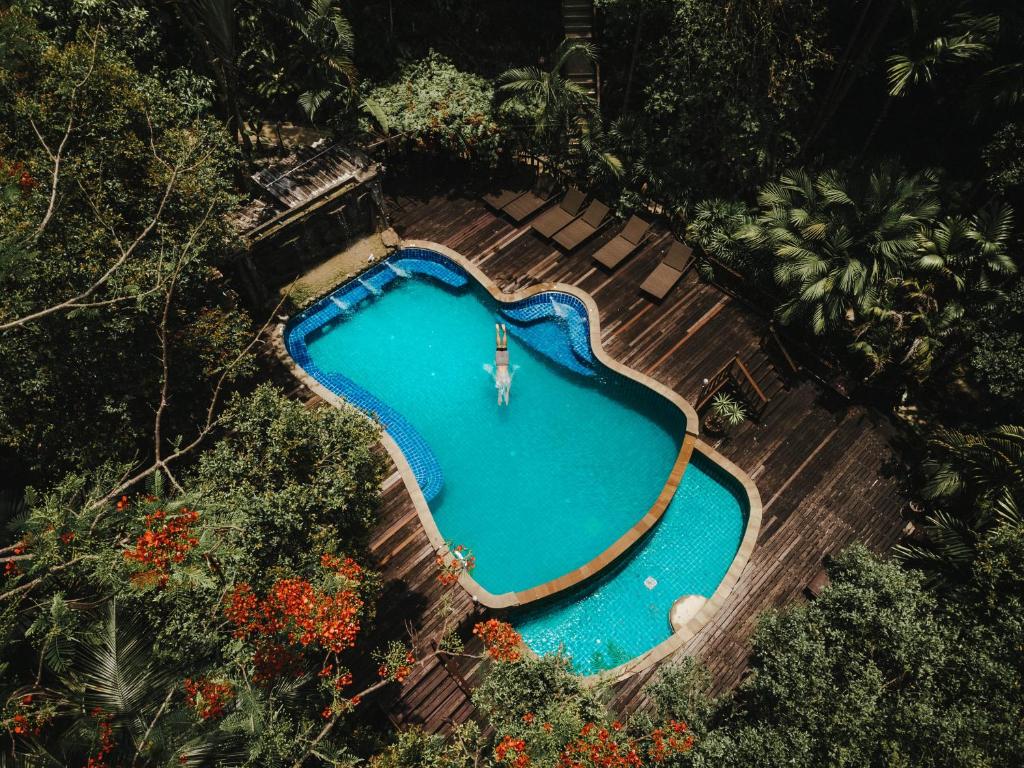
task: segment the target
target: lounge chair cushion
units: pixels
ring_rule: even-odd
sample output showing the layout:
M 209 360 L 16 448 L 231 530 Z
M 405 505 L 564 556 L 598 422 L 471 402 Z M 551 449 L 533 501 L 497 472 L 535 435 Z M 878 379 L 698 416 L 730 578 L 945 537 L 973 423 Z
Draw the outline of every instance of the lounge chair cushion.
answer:
M 500 210 L 526 193 L 526 190 L 511 190 L 503 189 L 498 192 L 485 194 L 482 198 L 486 204 L 495 209 Z
M 559 205 L 559 207 L 571 214 L 576 215 L 582 206 L 586 199 L 586 194 L 577 188 L 570 188 L 566 193 Z
M 619 235 L 621 237 L 633 244 L 639 244 L 647 233 L 650 228 L 650 224 L 634 214 L 630 219 Z
M 581 218 L 583 222 L 591 228 L 595 229 L 599 227 L 607 216 L 609 211 L 608 207 L 599 201 L 594 199 L 588 207 L 586 211 Z
M 692 250 L 686 245 L 678 241 L 674 241 L 662 263 L 669 267 L 682 271 L 688 264 L 692 257 Z
M 505 205 L 501 210 L 515 221 L 520 222 L 532 215 L 550 201 L 550 197 L 545 197 L 541 194 L 534 192 L 530 192 Z
M 675 241 L 664 259 L 647 278 L 639 289 L 657 299 L 663 299 L 683 275 L 692 262 L 692 250 L 684 244 Z
M 595 200 L 590 205 L 585 213 L 568 224 L 553 237 L 554 241 L 570 252 L 598 231 L 608 213 L 608 208 L 602 203 Z
M 558 205 L 543 213 L 531 224 L 532 228 L 543 236 L 549 238 L 572 221 L 576 216 L 585 199 L 585 194 L 576 189 L 570 189 Z
M 594 255 L 595 260 L 607 268 L 612 269 L 617 266 L 639 246 L 628 241 L 620 235 L 618 235 L 610 240 L 597 251 Z

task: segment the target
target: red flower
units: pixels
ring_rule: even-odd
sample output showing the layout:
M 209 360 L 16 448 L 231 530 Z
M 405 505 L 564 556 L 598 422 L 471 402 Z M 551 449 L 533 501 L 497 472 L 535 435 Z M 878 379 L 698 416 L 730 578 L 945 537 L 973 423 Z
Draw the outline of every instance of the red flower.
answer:
M 520 649 L 522 639 L 518 632 L 509 624 L 495 619 L 475 624 L 472 633 L 482 639 L 491 658 L 502 661 L 512 662 L 517 661 L 521 656 Z
M 136 583 L 144 583 L 155 580 L 161 587 L 167 584 L 171 565 L 183 562 L 188 552 L 200 544 L 198 538 L 192 535 L 191 528 L 198 520 L 198 513 L 183 507 L 176 515 L 168 517 L 163 511 L 159 510 L 145 517 L 146 531 L 136 539 L 135 547 L 124 552 L 125 559 L 146 566 Z M 122 501 L 126 501 L 126 497 L 122 497 Z
M 194 681 L 190 678 L 183 681 L 188 705 L 193 708 L 201 720 L 208 720 L 222 717 L 227 702 L 234 697 L 233 687 L 228 683 L 219 683 L 203 678 Z

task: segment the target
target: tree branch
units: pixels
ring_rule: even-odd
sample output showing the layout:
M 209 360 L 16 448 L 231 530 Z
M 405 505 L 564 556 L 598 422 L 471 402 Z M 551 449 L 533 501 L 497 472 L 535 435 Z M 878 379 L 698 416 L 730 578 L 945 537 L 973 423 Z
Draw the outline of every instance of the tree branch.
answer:
M 29 118 L 30 125 L 47 154 L 53 162 L 53 167 L 51 175 L 51 190 L 47 209 L 44 216 L 33 235 L 33 239 L 37 239 L 45 229 L 52 217 L 55 209 L 61 165 L 64 150 L 71 135 L 74 123 L 74 111 L 77 92 L 91 77 L 95 67 L 100 36 L 100 28 L 96 29 L 93 40 L 90 63 L 84 78 L 73 86 L 69 98 L 69 109 L 70 113 L 65 131 L 55 153 L 50 148 L 33 120 Z

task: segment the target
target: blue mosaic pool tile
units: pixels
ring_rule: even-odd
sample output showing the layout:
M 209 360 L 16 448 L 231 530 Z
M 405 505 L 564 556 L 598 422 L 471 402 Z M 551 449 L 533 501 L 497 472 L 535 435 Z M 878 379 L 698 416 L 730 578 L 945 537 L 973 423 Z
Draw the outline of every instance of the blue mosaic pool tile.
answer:
M 311 359 L 306 344 L 311 335 L 327 332 L 333 323 L 363 302 L 382 292 L 404 273 L 424 275 L 453 288 L 463 288 L 467 283 L 467 275 L 456 265 L 432 252 L 421 249 L 404 249 L 397 259 L 385 261 L 365 272 L 358 278 L 345 284 L 292 319 L 286 334 L 286 348 L 298 364 L 318 382 L 379 422 L 401 448 L 428 503 L 435 499 L 443 488 L 444 476 L 439 463 L 426 441 L 400 413 L 342 374 L 320 370 Z
M 502 308 L 501 313 L 512 325 L 511 332 L 520 341 L 560 365 L 585 376 L 596 376 L 595 361 L 590 343 L 589 322 L 586 307 L 578 298 L 566 293 L 549 291 L 536 295 Z M 567 336 L 563 333 L 559 325 L 565 325 Z

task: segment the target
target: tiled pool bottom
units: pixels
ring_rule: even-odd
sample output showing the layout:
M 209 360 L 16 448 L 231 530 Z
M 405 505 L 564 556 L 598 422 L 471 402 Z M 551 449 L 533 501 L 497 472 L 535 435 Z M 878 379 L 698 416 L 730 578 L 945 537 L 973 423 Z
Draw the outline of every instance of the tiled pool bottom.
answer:
M 513 613 L 512 622 L 537 654 L 562 653 L 570 657 L 577 673 L 588 675 L 610 669 L 641 655 L 672 635 L 668 614 L 673 603 L 682 595 L 693 594 L 711 597 L 731 565 L 744 533 L 747 501 L 740 484 L 705 457 L 696 451 L 671 504 L 656 527 L 608 572 L 561 598 Z

